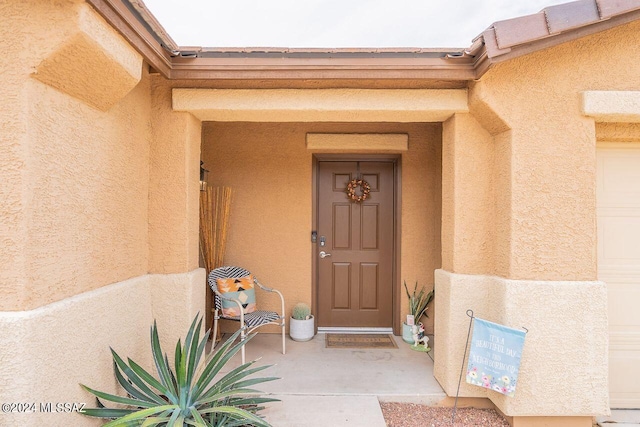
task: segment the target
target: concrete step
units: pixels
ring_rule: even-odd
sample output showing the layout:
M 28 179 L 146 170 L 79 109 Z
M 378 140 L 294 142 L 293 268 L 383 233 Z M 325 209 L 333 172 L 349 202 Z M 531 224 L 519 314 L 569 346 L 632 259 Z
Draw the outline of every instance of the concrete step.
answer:
M 600 417 L 597 418 L 597 425 L 603 427 L 614 427 L 631 426 L 640 427 L 640 410 L 612 410 L 610 416 Z
M 357 427 L 385 427 L 386 425 L 378 400 L 375 396 L 329 396 L 307 395 L 270 395 L 282 401 L 280 402 L 269 403 L 266 409 L 261 413 L 269 423 L 276 427 L 297 427 L 301 426 L 310 427 L 344 426 Z

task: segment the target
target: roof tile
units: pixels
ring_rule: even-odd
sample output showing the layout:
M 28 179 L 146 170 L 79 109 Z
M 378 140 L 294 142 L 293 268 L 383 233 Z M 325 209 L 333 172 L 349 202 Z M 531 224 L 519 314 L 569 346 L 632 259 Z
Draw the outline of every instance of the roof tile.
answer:
M 573 2 L 566 3 L 545 8 L 543 11 L 545 13 L 550 33 L 553 34 L 559 33 L 570 29 L 579 27 L 599 21 L 600 18 L 597 6 L 594 0 L 582 0 Z
M 601 19 L 606 19 L 619 14 L 623 13 L 628 12 L 635 9 L 640 9 L 640 0 L 596 0 L 600 13 Z
M 501 49 L 508 48 L 526 42 L 549 36 L 546 18 L 543 12 L 539 13 L 496 22 L 493 25 L 498 46 Z
M 495 30 L 492 26 L 482 33 L 482 37 L 483 37 L 488 56 L 493 57 L 505 54 L 510 52 L 511 50 L 510 48 L 506 48 L 502 49 L 499 47 L 496 38 Z

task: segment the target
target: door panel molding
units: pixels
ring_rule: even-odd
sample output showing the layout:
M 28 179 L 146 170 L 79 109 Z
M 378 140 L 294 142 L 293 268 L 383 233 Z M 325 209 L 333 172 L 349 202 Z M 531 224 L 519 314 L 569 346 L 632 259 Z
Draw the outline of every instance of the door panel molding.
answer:
M 332 291 L 333 298 L 332 303 L 332 309 L 348 309 L 351 304 L 351 296 L 349 290 L 351 286 L 351 271 L 352 267 L 351 263 L 332 263 L 333 284 L 334 288 Z

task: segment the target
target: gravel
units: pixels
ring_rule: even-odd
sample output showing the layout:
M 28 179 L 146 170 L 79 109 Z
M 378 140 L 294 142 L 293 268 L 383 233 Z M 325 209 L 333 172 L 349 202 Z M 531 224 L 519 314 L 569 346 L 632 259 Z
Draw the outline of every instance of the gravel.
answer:
M 386 423 L 388 427 L 475 427 L 509 427 L 508 422 L 494 410 L 490 409 L 464 408 L 458 408 L 456 412 L 455 423 L 452 425 L 452 408 L 438 407 L 406 403 L 381 403 L 382 410 Z

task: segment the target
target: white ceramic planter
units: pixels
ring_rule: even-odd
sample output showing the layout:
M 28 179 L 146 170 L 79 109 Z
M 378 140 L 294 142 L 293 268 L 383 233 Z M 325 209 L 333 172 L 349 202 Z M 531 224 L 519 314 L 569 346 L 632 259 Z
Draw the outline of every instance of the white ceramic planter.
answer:
M 314 335 L 314 319 L 313 315 L 308 319 L 304 320 L 300 320 L 291 318 L 289 323 L 290 327 L 290 336 L 292 340 L 301 342 L 311 340 Z
M 409 344 L 414 344 L 412 329 L 412 326 L 408 325 L 404 322 L 403 321 L 402 330 L 402 337 L 405 342 Z

